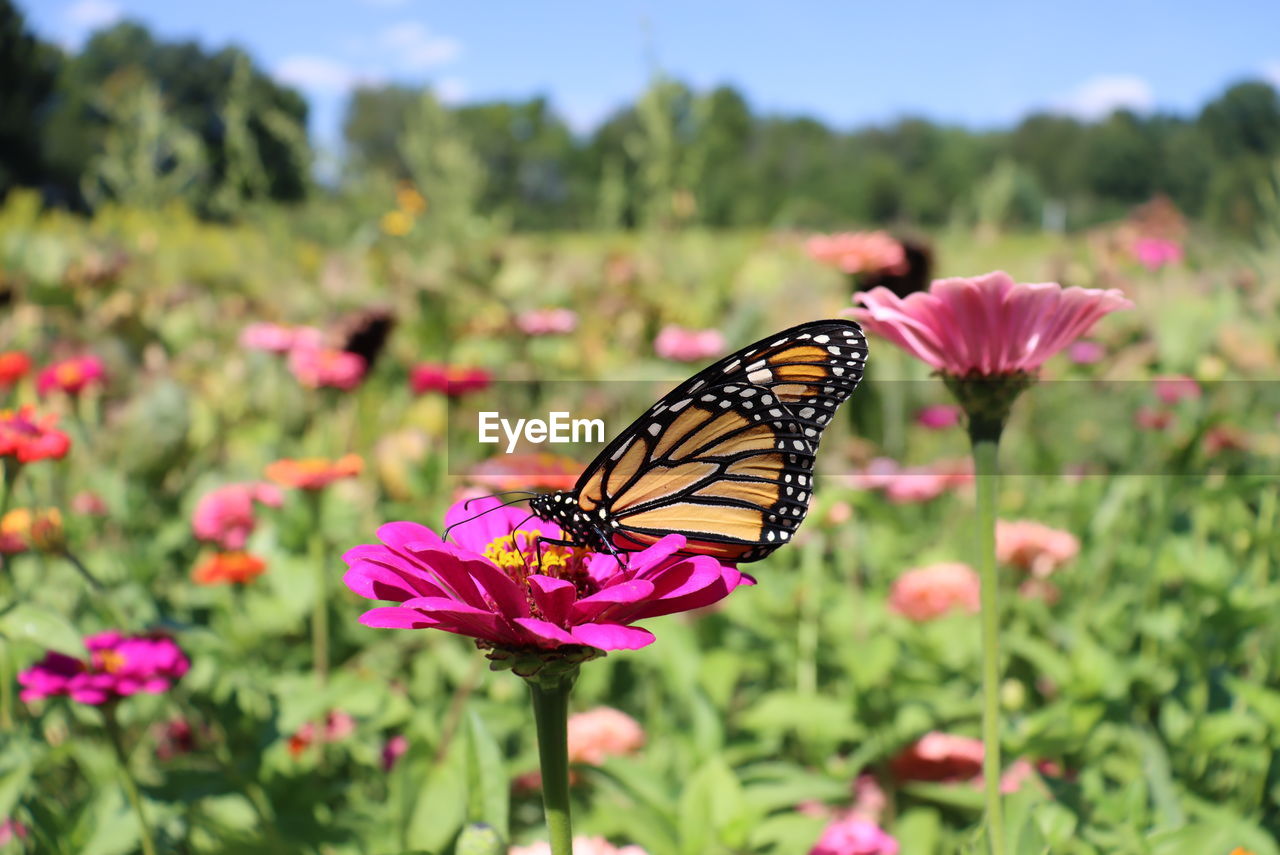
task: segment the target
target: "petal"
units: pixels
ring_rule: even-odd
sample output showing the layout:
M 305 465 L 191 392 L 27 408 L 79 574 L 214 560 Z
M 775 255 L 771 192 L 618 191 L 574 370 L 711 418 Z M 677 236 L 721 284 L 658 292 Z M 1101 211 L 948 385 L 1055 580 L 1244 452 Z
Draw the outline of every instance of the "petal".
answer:
M 352 566 L 343 577 L 344 582 L 350 590 L 368 599 L 401 601 L 418 596 L 444 595 L 443 591 L 426 579 L 369 561 L 360 561 Z
M 529 576 L 530 589 L 535 605 L 548 621 L 558 624 L 565 623 L 577 596 L 575 584 L 539 574 Z
M 438 622 L 432 618 L 413 609 L 398 606 L 374 608 L 362 614 L 359 619 L 360 623 L 368 627 L 377 628 L 396 628 L 415 629 L 435 626 Z
M 571 621 L 577 623 L 595 620 L 612 609 L 616 605 L 628 605 L 645 602 L 654 595 L 654 585 L 650 580 L 634 579 L 615 584 L 574 603 L 571 612 Z
M 548 621 L 534 618 L 518 618 L 514 622 L 532 635 L 538 642 L 542 642 L 544 647 L 552 647 L 561 645 L 581 643 L 562 628 Z
M 442 542 L 437 534 L 425 526 L 410 522 L 394 522 L 382 525 L 378 528 L 377 533 L 378 539 L 393 549 L 402 549 L 411 543 L 419 542 L 438 543 Z
M 573 639 L 578 643 L 603 650 L 638 649 L 646 646 L 655 640 L 652 633 L 642 628 L 611 624 L 591 624 L 578 625 L 572 629 Z

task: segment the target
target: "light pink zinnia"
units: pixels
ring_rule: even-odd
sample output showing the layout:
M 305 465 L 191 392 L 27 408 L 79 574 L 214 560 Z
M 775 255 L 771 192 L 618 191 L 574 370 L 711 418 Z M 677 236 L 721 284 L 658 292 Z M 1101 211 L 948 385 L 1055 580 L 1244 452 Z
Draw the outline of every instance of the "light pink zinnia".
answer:
M 709 606 L 749 579 L 735 569 L 706 556 L 677 557 L 686 538 L 672 533 L 645 550 L 628 554 L 622 564 L 615 557 L 546 543 L 534 545 L 537 538 L 562 538 L 560 527 L 540 519 L 528 525 L 528 514 L 490 498 L 453 505 L 444 516 L 451 543 L 424 526 L 409 522 L 388 523 L 377 530 L 380 543 L 357 546 L 343 556 L 350 568 L 343 579 L 351 590 L 369 599 L 397 601 L 400 605 L 378 607 L 364 613 L 360 619 L 365 626 L 393 628 L 436 628 L 474 638 L 483 644 L 511 651 L 553 650 L 565 646 L 585 646 L 602 650 L 637 649 L 655 640 L 650 631 L 630 625 L 635 621 Z
M 310 388 L 333 388 L 348 391 L 357 387 L 365 375 L 367 364 L 363 356 L 343 350 L 295 346 L 289 353 L 289 369 L 301 385 Z
M 719 330 L 713 329 L 698 330 L 685 328 L 677 325 L 667 325 L 661 329 L 654 343 L 655 353 L 664 358 L 684 362 L 693 362 L 705 360 L 723 354 L 726 344 L 724 336 Z
M 1082 340 L 1072 343 L 1067 351 L 1068 358 L 1075 364 L 1086 365 L 1097 363 L 1106 355 L 1106 349 L 1098 342 L 1086 340 Z
M 963 412 L 960 407 L 953 405 L 931 405 L 921 409 L 916 413 L 915 420 L 917 424 L 932 430 L 941 430 L 953 427 L 959 424 L 962 420 Z
M 251 323 L 243 329 L 239 338 L 239 345 L 246 349 L 281 354 L 287 353 L 293 348 L 296 338 L 296 328 L 285 325 L 267 322 Z
M 960 488 L 973 482 L 974 478 L 971 459 L 941 460 L 928 465 L 904 468 L 890 458 L 875 458 L 863 471 L 852 476 L 851 483 L 857 489 L 882 489 L 887 497 L 894 504 L 910 504 L 931 501 L 949 490 Z
M 846 274 L 875 273 L 902 274 L 909 268 L 903 245 L 883 230 L 872 231 L 849 232 L 826 235 L 815 235 L 806 241 L 806 251 L 815 260 L 835 268 Z
M 248 538 L 256 526 L 254 502 L 273 507 L 280 507 L 283 502 L 283 494 L 279 487 L 264 483 L 243 483 L 228 485 L 212 490 L 200 499 L 193 513 L 192 524 L 195 536 L 200 540 L 218 545 L 222 550 L 239 551 L 244 549 Z
M 849 816 L 835 821 L 828 825 L 817 842 L 810 851 L 808 855 L 897 855 L 901 849 L 898 841 L 883 830 L 875 823 L 862 818 Z
M 189 661 L 175 642 L 166 636 L 154 635 L 127 637 L 118 632 L 110 631 L 84 638 L 84 643 L 90 654 L 86 661 L 51 651 L 38 663 L 18 675 L 18 682 L 23 688 L 19 696 L 25 702 L 60 695 L 67 695 L 77 702 L 98 705 L 140 692 L 158 694 L 168 690 L 172 682 L 187 673 Z
M 1019 568 L 1040 579 L 1047 577 L 1078 554 L 1080 547 L 1079 539 L 1070 532 L 1053 528 L 1038 522 L 1029 520 L 1008 521 L 998 520 L 996 526 L 996 554 L 999 561 Z
M 1161 238 L 1149 237 L 1142 237 L 1135 240 L 1132 246 L 1133 255 L 1146 269 L 1153 271 L 1159 269 L 1167 265 L 1176 264 L 1182 261 L 1184 252 L 1181 245 L 1174 241 Z
M 643 746 L 645 739 L 644 730 L 636 720 L 619 710 L 609 707 L 597 708 L 572 715 L 568 721 L 568 753 L 570 762 L 598 765 L 610 756 L 622 756 L 633 753 Z
M 1184 401 L 1191 401 L 1199 399 L 1202 393 L 1199 383 L 1192 377 L 1185 375 L 1168 375 L 1155 378 L 1154 383 L 1155 393 L 1162 403 L 1172 406 Z
M 393 735 L 385 742 L 380 754 L 380 763 L 384 772 L 389 772 L 403 755 L 408 751 L 409 745 L 408 739 L 402 734 Z
M 1057 283 L 1016 284 L 1008 274 L 1000 271 L 977 277 L 934 280 L 929 290 L 900 298 L 882 286 L 854 296 L 864 306 L 847 311 L 870 332 L 884 337 L 941 372 L 954 377 L 992 377 L 1036 372 L 1046 360 L 1086 333 L 1104 314 L 1133 305 L 1120 291 L 1060 287 Z
M 890 609 L 912 620 L 920 622 L 934 619 L 954 609 L 977 613 L 979 609 L 979 578 L 976 572 L 966 564 L 955 562 L 945 562 L 906 571 L 893 582 L 888 599 Z
M 577 313 L 570 309 L 564 308 L 541 308 L 522 313 L 516 318 L 516 326 L 527 335 L 534 336 L 543 336 L 569 333 L 576 329 L 578 321 Z
M 628 845 L 620 847 L 615 846 L 602 837 L 580 837 L 573 837 L 572 848 L 574 855 L 648 855 L 647 851 L 635 845 Z M 544 841 L 540 841 L 526 846 L 514 846 L 509 849 L 509 855 L 551 855 L 550 844 Z
M 88 355 L 61 360 L 43 369 L 39 374 L 36 382 L 38 395 L 45 396 L 54 391 L 60 391 L 73 396 L 78 395 L 90 387 L 102 385 L 105 381 L 105 371 L 103 361 L 96 356 Z

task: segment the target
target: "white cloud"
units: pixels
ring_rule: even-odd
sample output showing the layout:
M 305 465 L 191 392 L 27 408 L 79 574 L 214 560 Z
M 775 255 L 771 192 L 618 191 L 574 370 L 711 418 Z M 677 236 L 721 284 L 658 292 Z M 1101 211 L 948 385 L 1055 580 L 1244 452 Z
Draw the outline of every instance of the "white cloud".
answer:
M 442 103 L 449 105 L 456 105 L 462 102 L 467 96 L 467 87 L 465 81 L 456 77 L 445 77 L 437 81 L 433 87 L 436 94 Z
M 122 16 L 122 10 L 119 5 L 111 0 L 77 0 L 64 9 L 63 18 L 68 24 L 78 29 L 87 30 L 93 30 L 115 22 Z
M 1053 103 L 1053 110 L 1087 121 L 1099 120 L 1120 109 L 1128 109 L 1137 112 L 1146 112 L 1154 106 L 1154 95 L 1150 85 L 1145 79 L 1132 75 L 1104 75 L 1091 78 Z
M 306 55 L 294 55 L 286 58 L 275 66 L 274 75 L 279 81 L 313 92 L 342 93 L 366 79 L 349 67 L 337 61 L 323 57 Z
M 399 66 L 405 70 L 420 71 L 450 63 L 460 55 L 462 47 L 458 41 L 449 37 L 436 35 L 419 22 L 406 21 L 392 26 L 383 31 L 380 40 L 383 45 L 393 52 Z
M 1280 89 L 1280 59 L 1265 62 L 1260 70 L 1263 77 L 1274 86 Z

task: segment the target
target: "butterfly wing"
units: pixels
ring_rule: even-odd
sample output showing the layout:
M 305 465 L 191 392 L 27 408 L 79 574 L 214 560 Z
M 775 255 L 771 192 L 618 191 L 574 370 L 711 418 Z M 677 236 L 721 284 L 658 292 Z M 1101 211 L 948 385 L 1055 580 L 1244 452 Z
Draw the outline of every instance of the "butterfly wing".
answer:
M 665 396 L 612 441 L 582 475 L 575 491 L 580 512 L 609 534 L 616 549 L 639 550 L 674 532 L 687 537 L 685 552 L 739 562 L 759 560 L 787 541 L 807 512 L 812 493 L 812 474 L 818 444 L 837 407 L 850 396 L 861 378 L 867 350 L 860 327 L 852 321 L 835 319 L 806 323 L 761 340 L 709 366 Z

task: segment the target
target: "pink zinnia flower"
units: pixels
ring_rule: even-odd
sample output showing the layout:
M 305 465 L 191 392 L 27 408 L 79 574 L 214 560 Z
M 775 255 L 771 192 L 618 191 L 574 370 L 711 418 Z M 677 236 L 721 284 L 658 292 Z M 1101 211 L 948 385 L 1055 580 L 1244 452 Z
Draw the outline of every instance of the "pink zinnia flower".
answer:
M 848 274 L 877 273 L 902 274 L 909 268 L 903 245 L 885 231 L 864 231 L 812 236 L 806 243 L 806 251 L 814 259 Z
M 1149 237 L 1142 237 L 1135 240 L 1132 246 L 1132 251 L 1135 258 L 1147 269 L 1153 271 L 1165 266 L 1181 262 L 1183 255 L 1183 249 L 1181 245 L 1174 241 L 1161 238 Z
M 635 845 L 630 845 L 619 847 L 615 846 L 602 837 L 574 837 L 572 844 L 573 855 L 648 855 L 647 851 Z M 514 846 L 510 848 L 509 855 L 551 855 L 551 849 L 549 843 L 542 841 L 525 846 Z
M 8 818 L 0 823 L 0 847 L 4 847 L 11 842 L 16 841 L 24 841 L 28 839 L 30 832 L 28 828 L 21 822 L 12 818 Z
M 622 756 L 633 753 L 643 746 L 645 739 L 644 730 L 636 720 L 619 710 L 608 707 L 600 707 L 570 716 L 568 722 L 568 753 L 570 762 L 599 765 L 609 756 Z
M 903 468 L 890 458 L 876 458 L 863 471 L 852 476 L 851 483 L 857 489 L 882 489 L 887 497 L 894 504 L 907 504 L 931 501 L 949 490 L 965 486 L 973 482 L 972 462 L 966 459 L 956 460 L 942 460 L 926 466 Z
M 1175 419 L 1175 415 L 1172 411 L 1143 406 L 1135 412 L 1134 419 L 1135 425 L 1143 430 L 1154 431 L 1164 431 L 1172 425 Z
M 916 423 L 929 429 L 938 430 L 950 428 L 960 424 L 963 413 L 960 407 L 953 405 L 930 405 L 917 412 L 915 418 Z
M 335 349 L 295 346 L 289 353 L 289 368 L 300 384 L 308 388 L 334 388 L 345 391 L 355 389 L 364 377 L 367 367 L 365 359 L 357 354 Z
M 564 308 L 541 308 L 522 313 L 516 318 L 516 326 L 527 335 L 534 336 L 543 336 L 570 333 L 576 329 L 578 321 L 577 313 L 570 309 Z
M 380 754 L 380 760 L 383 771 L 388 773 L 393 768 L 398 760 L 408 751 L 409 743 L 406 737 L 400 733 L 391 737 L 385 742 Z
M 888 603 L 890 609 L 912 620 L 920 622 L 934 619 L 954 609 L 977 613 L 979 609 L 979 578 L 976 572 L 966 564 L 955 562 L 945 562 L 906 571 L 895 580 L 890 591 Z
M 686 538 L 672 533 L 645 550 L 628 554 L 623 564 L 612 556 L 544 543 L 534 545 L 537 537 L 562 538 L 559 527 L 539 519 L 526 529 L 527 512 L 501 506 L 496 498 L 452 505 L 445 517 L 452 543 L 424 526 L 408 522 L 387 523 L 377 531 L 381 543 L 357 546 L 343 556 L 350 568 L 343 579 L 354 592 L 369 599 L 397 601 L 401 605 L 373 608 L 360 618 L 367 627 L 436 628 L 474 638 L 484 646 L 511 651 L 539 651 L 577 645 L 605 650 L 641 648 L 655 640 L 650 631 L 630 625 L 639 620 L 703 607 L 718 601 L 747 579 L 739 572 L 706 556 L 678 557 Z
M 901 781 L 918 781 L 952 782 L 970 780 L 981 775 L 984 752 L 981 740 L 936 731 L 928 733 L 899 753 L 890 763 L 894 776 Z
M 0 458 L 12 457 L 22 464 L 47 459 L 62 459 L 70 449 L 70 437 L 56 428 L 57 416 L 37 416 L 29 404 L 16 411 L 8 410 L 0 411 Z
M 1106 354 L 1106 350 L 1099 342 L 1083 340 L 1072 343 L 1067 351 L 1068 358 L 1075 364 L 1085 365 L 1099 362 Z
M 297 337 L 297 329 L 287 325 L 265 322 L 251 323 L 243 329 L 239 338 L 240 346 L 250 350 L 256 350 L 279 354 L 287 353 L 294 347 Z
M 429 392 L 443 393 L 451 397 L 456 397 L 486 388 L 492 383 L 492 375 L 482 368 L 470 367 L 459 367 L 433 363 L 422 363 L 412 368 L 410 375 L 410 384 L 413 391 L 419 395 Z
M 192 517 L 192 524 L 195 535 L 198 539 L 215 544 L 225 551 L 243 551 L 249 535 L 256 527 L 255 502 L 276 508 L 282 506 L 283 494 L 279 487 L 264 483 L 244 483 L 229 485 L 215 489 L 204 495 L 197 504 Z
M 154 635 L 127 637 L 116 631 L 109 631 L 84 638 L 90 654 L 86 661 L 55 652 L 48 652 L 44 659 L 17 676 L 22 689 L 20 696 L 24 702 L 65 694 L 81 703 L 98 705 L 140 692 L 158 694 L 168 690 L 172 682 L 187 673 L 189 661 L 175 642 L 166 636 Z
M 1163 404 L 1172 406 L 1184 401 L 1191 401 L 1199 399 L 1202 393 L 1201 388 L 1196 380 L 1186 375 L 1168 375 L 1155 378 L 1154 383 L 1155 394 Z
M 1036 372 L 1047 359 L 1087 332 L 1104 314 L 1133 305 L 1120 291 L 1060 287 L 1057 283 L 1017 284 L 1006 273 L 999 271 L 978 277 L 935 280 L 929 290 L 900 298 L 882 286 L 854 296 L 864 306 L 848 311 L 869 332 L 880 335 L 947 375 L 959 378 L 1000 376 Z
M 42 397 L 54 391 L 61 391 L 69 395 L 76 395 L 93 386 L 101 385 L 105 380 L 105 373 L 102 361 L 97 356 L 87 355 L 59 361 L 43 369 L 36 378 L 37 391 Z
M 196 731 L 185 718 L 176 718 L 157 726 L 157 740 L 156 755 L 158 760 L 165 761 L 170 760 L 176 756 L 192 753 L 197 747 L 198 741 Z
M 701 330 L 689 329 L 676 325 L 667 325 L 661 329 L 654 342 L 655 352 L 663 358 L 684 362 L 695 362 L 711 358 L 724 352 L 726 344 L 723 334 L 717 329 L 705 329 Z
M 1027 520 L 1012 521 L 998 520 L 996 526 L 996 555 L 1000 562 L 1015 566 L 1038 578 L 1046 577 L 1079 554 L 1080 545 L 1078 538 L 1069 532 L 1052 528 L 1039 522 Z
M 835 821 L 828 825 L 818 841 L 810 851 L 808 855 L 896 855 L 901 850 L 898 841 L 888 834 L 875 823 L 858 817 L 846 817 Z
M 355 719 L 343 710 L 333 710 L 326 715 L 324 727 L 321 733 L 321 741 L 325 743 L 334 743 L 344 741 L 355 732 Z M 287 744 L 289 752 L 296 758 L 315 742 L 316 727 L 314 722 L 309 721 L 302 724 L 289 739 Z

